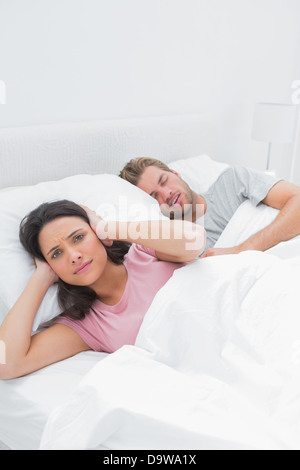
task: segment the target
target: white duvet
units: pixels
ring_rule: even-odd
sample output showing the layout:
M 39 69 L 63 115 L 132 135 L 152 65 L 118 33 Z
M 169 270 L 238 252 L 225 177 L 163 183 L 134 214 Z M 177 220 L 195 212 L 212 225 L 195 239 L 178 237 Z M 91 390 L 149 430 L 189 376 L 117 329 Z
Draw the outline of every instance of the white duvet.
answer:
M 41 443 L 41 449 L 89 449 L 101 446 L 113 449 L 300 449 L 300 239 L 279 245 L 268 253 L 252 252 L 203 259 L 178 270 L 156 296 L 144 319 L 135 346 L 127 346 L 112 354 L 93 367 L 64 404 L 53 411 L 48 420 Z M 235 230 L 231 230 L 231 240 L 224 232 L 223 242 L 227 245 L 234 241 Z M 241 217 L 248 229 L 251 225 L 245 214 L 251 214 L 246 205 L 247 212 Z M 231 222 L 231 229 L 236 222 L 243 233 L 239 217 Z M 265 220 L 264 208 L 260 215 Z

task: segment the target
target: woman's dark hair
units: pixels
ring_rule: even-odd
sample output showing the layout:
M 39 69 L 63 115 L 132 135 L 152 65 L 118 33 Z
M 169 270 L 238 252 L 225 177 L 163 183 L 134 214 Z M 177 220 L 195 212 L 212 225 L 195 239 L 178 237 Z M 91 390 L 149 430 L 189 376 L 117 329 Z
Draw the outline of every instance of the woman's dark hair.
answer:
M 44 226 L 55 219 L 62 217 L 80 217 L 90 225 L 89 219 L 85 210 L 77 204 L 68 200 L 53 201 L 55 202 L 44 203 L 28 214 L 21 222 L 19 235 L 21 243 L 27 252 L 33 257 L 41 260 L 46 261 L 41 251 L 39 243 L 39 235 Z M 70 285 L 59 279 L 58 284 L 58 299 L 59 305 L 62 310 L 61 316 L 66 316 L 75 320 L 83 319 L 90 309 L 97 298 L 96 293 L 90 287 Z M 115 241 L 111 247 L 103 245 L 107 253 L 108 258 L 115 264 L 122 264 L 125 254 L 129 251 L 130 244 L 125 242 Z M 46 325 L 49 326 L 51 322 Z

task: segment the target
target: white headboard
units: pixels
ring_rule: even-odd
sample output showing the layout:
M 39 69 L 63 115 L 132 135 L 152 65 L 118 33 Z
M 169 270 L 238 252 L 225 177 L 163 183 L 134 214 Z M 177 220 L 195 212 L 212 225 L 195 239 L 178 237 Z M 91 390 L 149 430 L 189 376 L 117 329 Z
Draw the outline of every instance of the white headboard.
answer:
M 170 116 L 149 118 L 93 121 L 89 122 L 0 129 L 0 188 L 24 185 L 30 185 L 45 181 L 57 180 L 72 175 L 85 173 L 90 174 L 109 173 L 118 174 L 122 167 L 132 158 L 143 156 L 148 156 L 160 159 L 167 163 L 174 160 L 192 157 L 205 153 L 212 154 L 214 147 L 214 130 L 212 125 L 199 114 Z

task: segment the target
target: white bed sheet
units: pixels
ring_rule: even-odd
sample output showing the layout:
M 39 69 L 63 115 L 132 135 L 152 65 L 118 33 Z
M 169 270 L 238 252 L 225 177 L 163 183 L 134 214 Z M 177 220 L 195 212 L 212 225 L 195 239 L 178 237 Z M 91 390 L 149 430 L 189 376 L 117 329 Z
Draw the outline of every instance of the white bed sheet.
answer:
M 0 442 L 0 450 L 9 450 L 11 449 L 7 446 L 1 441 Z
M 110 356 L 92 352 L 84 353 L 20 379 L 0 382 L 0 439 L 12 449 L 38 449 L 55 449 L 59 448 L 158 449 L 236 449 L 243 448 L 298 449 L 300 440 L 300 382 L 299 369 L 300 359 L 299 296 L 300 240 L 297 238 L 269 250 L 269 254 L 255 253 L 252 259 L 246 253 L 237 257 L 248 261 L 242 271 L 234 270 L 234 263 L 230 263 L 228 271 L 224 263 L 229 257 L 207 258 L 202 265 L 211 268 L 205 274 L 201 273 L 186 279 L 186 289 L 182 289 L 183 285 L 178 273 L 158 294 L 145 318 L 136 346 L 123 348 Z M 218 242 L 218 246 L 232 246 L 266 225 L 276 216 L 277 212 L 263 205 L 256 209 L 246 202 L 236 213 Z M 202 318 L 207 334 L 201 334 L 200 328 L 190 331 L 188 323 L 173 322 L 178 317 L 187 317 L 197 311 L 189 293 L 192 285 L 197 289 L 206 291 L 206 306 L 221 323 L 222 327 L 214 338 L 208 315 Z M 267 336 L 268 344 L 261 335 L 259 346 L 266 346 L 263 357 L 254 347 L 260 329 L 248 329 L 255 302 L 257 315 L 262 311 L 270 326 L 277 329 L 277 339 Z M 249 304 L 247 288 L 255 267 L 264 270 L 272 281 L 264 285 L 264 275 L 260 276 L 257 293 Z M 224 316 L 223 303 L 230 305 L 232 314 L 237 319 L 244 308 L 246 313 L 240 324 L 235 325 L 232 318 Z M 235 326 L 244 329 L 244 341 L 237 343 L 228 341 L 228 334 L 237 340 Z M 236 374 L 234 383 L 230 383 L 230 376 L 222 375 L 224 363 Z M 167 335 L 171 324 L 177 331 Z M 174 344 L 173 336 L 182 338 Z M 159 313 L 164 323 L 157 322 Z M 268 333 L 269 327 L 265 325 L 263 332 Z M 281 278 L 286 290 L 281 290 Z M 276 350 L 278 337 L 281 342 Z M 206 290 L 203 285 L 208 281 Z
M 50 414 L 55 408 L 65 402 L 82 379 L 96 364 L 108 355 L 104 353 L 99 353 L 92 351 L 87 351 L 43 369 L 27 376 L 12 380 L 0 381 L 0 440 L 8 447 L 15 450 L 35 450 L 39 448 L 41 438 L 45 425 Z
M 213 449 L 300 450 L 300 384 L 299 353 L 300 327 L 299 304 L 300 257 L 284 260 L 272 255 L 259 252 L 247 252 L 237 255 L 221 256 L 197 261 L 176 271 L 166 285 L 159 291 L 146 315 L 134 347 L 124 347 L 94 367 L 84 378 L 65 403 L 50 414 L 41 443 L 41 449 L 91 449 L 101 445 L 111 449 Z
M 226 265 L 228 257 L 207 258 L 202 265 L 207 270 L 185 278 L 179 272 L 158 294 L 146 316 L 136 346 L 123 348 L 110 356 L 92 352 L 84 353 L 20 379 L 0 382 L 0 440 L 13 449 L 37 449 L 43 436 L 40 449 L 70 448 L 147 449 L 222 449 L 257 448 L 284 449 L 297 448 L 300 441 L 300 393 L 299 380 L 300 342 L 298 289 L 293 288 L 299 279 L 300 253 L 300 240 L 298 238 L 277 246 L 269 252 L 276 256 L 260 253 L 238 255 L 245 263 Z M 256 209 L 246 202 L 236 213 L 218 242 L 219 246 L 232 246 L 266 225 L 276 216 L 277 212 L 263 205 Z M 265 350 L 267 356 L 262 357 L 252 343 L 260 329 L 249 330 L 249 315 L 255 312 L 253 302 L 258 314 L 261 308 L 271 327 L 275 309 L 279 315 L 273 323 L 282 333 L 281 349 L 276 350 L 276 337 Z M 191 287 L 205 293 L 198 302 L 206 316 L 202 317 L 205 334 L 198 329 L 189 330 L 189 322 L 183 324 L 179 319 L 197 312 L 190 291 Z M 209 308 L 214 319 L 222 320 L 218 335 L 209 320 Z M 236 334 L 236 326 L 243 329 L 244 339 L 239 345 L 229 340 L 239 338 Z M 248 284 L 255 286 L 255 279 L 260 281 L 249 305 Z M 233 318 L 237 319 L 244 307 L 246 314 L 240 324 L 234 325 Z M 235 381 L 231 382 L 224 364 L 235 374 Z M 263 269 L 273 282 L 264 285 Z M 225 303 L 232 318 L 225 315 L 221 308 Z M 286 291 L 280 290 L 280 275 L 285 282 Z M 261 274 L 255 278 L 253 268 Z M 200 269 L 191 265 L 187 270 Z M 265 327 L 264 334 L 268 333 L 270 327 Z M 284 259 L 287 264 L 279 265 Z M 284 319 L 279 317 L 283 310 Z
M 286 449 L 300 450 L 300 319 L 299 315 L 300 241 L 298 237 L 271 249 L 268 253 L 251 252 L 207 258 L 178 270 L 156 296 L 144 319 L 135 346 L 122 348 L 94 367 L 83 379 L 66 402 L 51 413 L 42 438 L 40 449 L 89 449 L 102 445 L 110 449 Z M 237 212 L 222 235 L 219 246 L 232 246 L 272 221 L 277 212 L 263 205 L 255 210 L 246 202 Z

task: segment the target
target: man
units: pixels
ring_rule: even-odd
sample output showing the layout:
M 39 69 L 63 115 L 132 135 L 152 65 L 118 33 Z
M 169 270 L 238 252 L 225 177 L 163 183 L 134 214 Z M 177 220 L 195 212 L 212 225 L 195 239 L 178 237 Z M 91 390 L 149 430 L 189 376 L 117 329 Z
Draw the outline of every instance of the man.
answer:
M 223 172 L 212 186 L 204 194 L 199 194 L 192 190 L 179 174 L 171 169 L 161 161 L 149 158 L 137 158 L 126 164 L 119 176 L 142 189 L 157 200 L 163 213 L 170 216 L 188 218 L 198 224 L 204 214 L 204 224 L 207 234 L 206 249 L 201 258 L 223 254 L 236 254 L 243 251 L 250 250 L 264 251 L 283 241 L 289 240 L 300 234 L 300 188 L 292 183 L 277 179 L 268 174 L 245 168 L 236 168 L 230 167 Z M 256 206 L 261 202 L 280 211 L 275 220 L 269 225 L 252 236 L 247 240 L 237 246 L 225 248 L 213 248 L 216 242 L 237 209 L 247 198 Z

